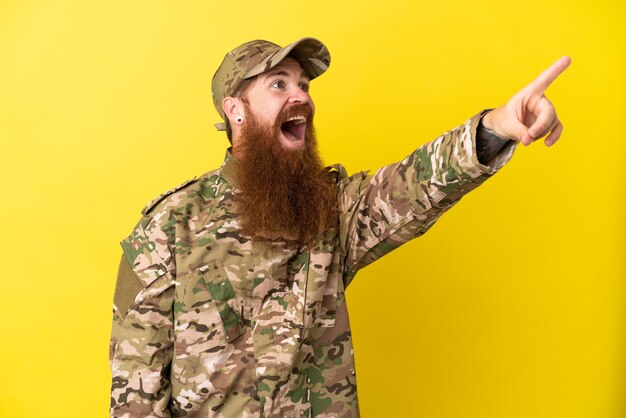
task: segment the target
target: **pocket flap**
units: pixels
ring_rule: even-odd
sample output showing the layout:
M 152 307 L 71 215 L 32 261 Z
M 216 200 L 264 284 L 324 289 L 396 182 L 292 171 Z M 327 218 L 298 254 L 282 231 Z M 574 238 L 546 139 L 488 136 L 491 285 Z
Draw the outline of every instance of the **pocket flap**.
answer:
M 217 352 L 224 349 L 226 345 L 244 333 L 245 329 L 238 314 L 224 301 L 215 297 L 211 288 L 216 287 L 216 282 L 210 280 L 207 272 L 196 271 L 177 278 L 176 283 L 176 297 L 174 305 L 175 327 L 175 357 L 181 359 L 202 352 Z M 217 284 L 221 297 L 229 297 L 229 291 L 222 290 L 229 287 L 230 283 L 226 285 Z

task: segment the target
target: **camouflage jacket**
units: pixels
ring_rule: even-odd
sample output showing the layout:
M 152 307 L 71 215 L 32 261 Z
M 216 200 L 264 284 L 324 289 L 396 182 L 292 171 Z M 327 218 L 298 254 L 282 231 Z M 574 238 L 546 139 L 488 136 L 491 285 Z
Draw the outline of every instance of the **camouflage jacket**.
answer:
M 488 166 L 478 163 L 475 150 L 475 134 L 480 114 L 418 149 L 403 160 L 370 173 L 364 171 L 349 177 L 342 166 L 336 165 L 329 170 L 336 180 L 339 210 L 338 228 L 327 231 L 305 246 L 293 248 L 283 242 L 258 242 L 241 233 L 233 200 L 238 191 L 232 175 L 236 161 L 228 154 L 223 166 L 159 196 L 143 210 L 143 216 L 130 235 L 121 242 L 123 253 L 116 289 L 110 353 L 112 376 L 111 417 L 355 417 L 359 416 L 351 334 L 344 292 L 358 270 L 430 228 L 433 223 L 465 194 L 486 180 L 511 158 L 515 145 L 511 140 Z

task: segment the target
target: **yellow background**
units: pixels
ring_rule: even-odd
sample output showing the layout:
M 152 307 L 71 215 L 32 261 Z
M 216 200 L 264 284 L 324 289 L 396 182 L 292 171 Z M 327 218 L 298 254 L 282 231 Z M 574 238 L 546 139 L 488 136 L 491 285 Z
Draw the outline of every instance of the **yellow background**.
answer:
M 133 228 L 144 205 L 159 193 L 220 165 L 228 141 L 211 127 L 219 119 L 210 99 L 210 79 L 226 51 L 250 39 L 265 38 L 284 45 L 306 35 L 320 38 L 329 48 L 333 60 L 329 71 L 312 85 L 320 147 L 326 163 L 342 162 L 352 172 L 391 163 L 485 108 L 500 105 L 563 54 L 572 56 L 572 65 L 547 92 L 565 126 L 561 140 L 551 149 L 540 143 L 518 149 L 513 159 L 500 173 L 465 198 L 423 237 L 408 244 L 361 272 L 348 292 L 355 347 L 361 409 L 363 417 L 494 418 L 616 418 L 626 416 L 625 223 L 626 17 L 624 1 L 404 1 L 315 2 L 267 1 L 1 1 L 0 5 L 0 173 L 2 181 L 2 265 L 0 417 L 106 417 L 109 403 L 108 341 L 114 285 L 121 249 L 118 244 Z

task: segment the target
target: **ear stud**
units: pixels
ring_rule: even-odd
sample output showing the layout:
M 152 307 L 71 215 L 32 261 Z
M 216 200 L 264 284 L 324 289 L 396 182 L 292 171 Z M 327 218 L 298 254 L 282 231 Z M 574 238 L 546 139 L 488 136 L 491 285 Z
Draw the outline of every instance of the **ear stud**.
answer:
M 242 123 L 243 121 L 243 117 L 241 116 L 237 116 L 235 120 L 236 120 L 237 123 Z

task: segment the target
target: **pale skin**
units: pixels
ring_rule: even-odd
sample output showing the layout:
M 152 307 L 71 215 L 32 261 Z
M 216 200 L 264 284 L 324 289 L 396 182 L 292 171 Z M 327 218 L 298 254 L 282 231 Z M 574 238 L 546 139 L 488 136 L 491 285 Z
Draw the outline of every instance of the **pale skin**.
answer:
M 514 140 L 526 145 L 546 136 L 544 143 L 550 147 L 560 138 L 563 128 L 555 109 L 544 93 L 550 85 L 571 64 L 571 57 L 563 56 L 503 105 L 485 114 L 482 119 L 482 126 L 501 138 Z M 250 110 L 265 123 L 273 123 L 282 109 L 296 104 L 309 103 L 314 111 L 314 104 L 308 90 L 309 81 L 297 60 L 288 57 L 269 71 L 260 75 L 247 90 L 245 94 Z M 241 142 L 241 128 L 245 121 L 245 108 L 240 98 L 226 97 L 221 104 L 232 128 L 233 150 L 234 156 L 240 158 L 239 146 Z M 297 141 L 288 138 L 281 134 L 280 141 L 285 148 L 300 149 L 304 147 L 304 139 Z
M 268 72 L 260 74 L 246 90 L 245 95 L 250 110 L 264 123 L 272 124 L 283 109 L 298 104 L 309 103 L 314 113 L 315 107 L 309 92 L 309 80 L 297 60 L 287 57 Z M 222 103 L 223 109 L 231 124 L 232 132 L 233 155 L 240 159 L 241 130 L 246 118 L 244 105 L 241 98 L 231 97 L 225 97 Z M 305 138 L 295 142 L 281 133 L 279 138 L 283 147 L 291 149 L 300 149 L 304 148 Z
M 547 135 L 544 142 L 548 146 L 553 145 L 560 137 L 564 126 L 559 120 L 553 105 L 543 93 L 550 85 L 571 63 L 571 57 L 564 56 L 539 75 L 536 79 L 517 93 L 505 104 L 486 114 L 482 120 L 483 126 L 502 138 L 515 140 L 527 145 Z

